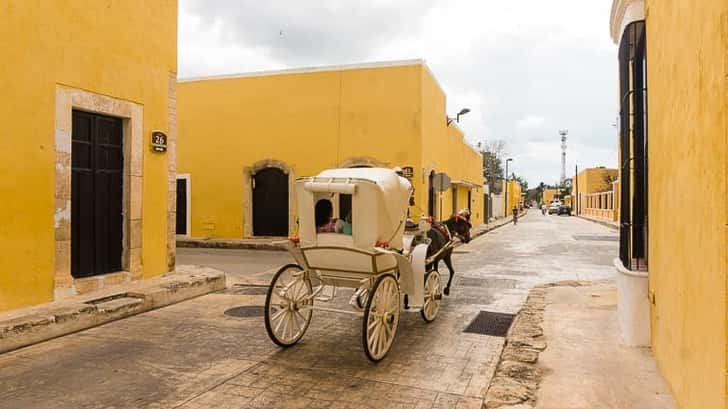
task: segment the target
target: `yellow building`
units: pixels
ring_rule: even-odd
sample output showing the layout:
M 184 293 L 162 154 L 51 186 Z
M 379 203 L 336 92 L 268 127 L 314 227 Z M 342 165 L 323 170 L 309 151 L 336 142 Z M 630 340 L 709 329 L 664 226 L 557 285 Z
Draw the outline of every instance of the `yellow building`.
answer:
M 618 178 L 618 169 L 614 169 L 602 167 L 596 167 L 594 168 L 587 168 L 579 172 L 576 176 L 576 182 L 572 188 L 572 192 L 576 198 L 576 214 L 600 218 L 612 221 L 618 220 L 619 203 L 615 199 L 615 183 Z
M 196 238 L 236 238 L 256 236 L 283 236 L 296 231 L 296 210 L 291 188 L 294 178 L 316 174 L 325 168 L 365 166 L 401 167 L 408 173 L 415 189 L 415 204 L 409 211 L 414 218 L 426 213 L 445 218 L 456 210 L 470 207 L 474 224 L 483 223 L 482 157 L 465 140 L 455 121 L 446 118 L 446 96 L 422 60 L 396 62 L 290 70 L 182 80 L 178 85 L 180 144 L 178 154 L 178 193 L 178 214 L 188 216 L 178 223 L 178 234 Z M 433 191 L 433 176 L 443 171 L 452 179 L 453 185 L 441 194 Z
M 555 199 L 559 199 L 560 197 L 560 189 L 544 189 L 543 193 L 542 194 L 542 203 L 546 204 L 547 206 Z
M 75 1 L 73 6 L 64 3 L 7 0 L 0 3 L 0 45 L 4 62 L 0 66 L 0 94 L 5 98 L 0 105 L 0 212 L 5 216 L 0 224 L 0 311 L 51 301 L 109 284 L 162 274 L 174 267 L 174 232 L 168 229 L 174 219 L 174 185 L 175 93 L 177 57 L 177 1 Z M 153 129 L 167 134 L 169 151 L 155 154 L 149 147 Z
M 523 193 L 521 184 L 516 180 L 503 181 L 503 190 L 505 197 L 505 204 L 507 211 L 505 216 L 512 215 L 513 208 L 517 206 L 520 210 L 523 206 Z
M 611 34 L 619 49 L 620 152 L 621 234 L 619 266 L 634 275 L 645 274 L 649 285 L 643 296 L 649 309 L 652 349 L 661 371 L 670 385 L 679 407 L 689 409 L 726 408 L 728 384 L 727 288 L 728 278 L 728 171 L 728 29 L 728 1 L 699 1 L 615 0 L 612 7 Z

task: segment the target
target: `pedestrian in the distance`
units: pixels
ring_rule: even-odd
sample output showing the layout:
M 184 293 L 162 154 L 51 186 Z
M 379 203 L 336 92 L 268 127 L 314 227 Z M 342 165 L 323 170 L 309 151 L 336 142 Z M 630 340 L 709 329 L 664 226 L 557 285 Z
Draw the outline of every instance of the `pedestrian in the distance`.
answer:
M 512 210 L 513 214 L 513 223 L 514 225 L 517 224 L 518 216 L 518 206 L 514 206 Z

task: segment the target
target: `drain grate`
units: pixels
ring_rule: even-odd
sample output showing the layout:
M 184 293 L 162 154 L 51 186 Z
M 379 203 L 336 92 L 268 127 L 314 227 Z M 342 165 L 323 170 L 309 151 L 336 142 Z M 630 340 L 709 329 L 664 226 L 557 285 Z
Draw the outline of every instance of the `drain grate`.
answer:
M 230 308 L 223 313 L 228 316 L 240 318 L 255 317 L 260 317 L 264 315 L 265 310 L 264 306 L 242 306 L 238 307 Z
M 501 337 L 505 337 L 516 315 L 512 314 L 484 311 L 480 311 L 463 332 Z
M 613 235 L 573 235 L 573 238 L 578 241 L 619 241 L 619 236 Z
M 230 288 L 224 291 L 224 294 L 237 295 L 266 295 L 268 287 L 266 286 L 260 286 L 242 285 L 234 285 Z

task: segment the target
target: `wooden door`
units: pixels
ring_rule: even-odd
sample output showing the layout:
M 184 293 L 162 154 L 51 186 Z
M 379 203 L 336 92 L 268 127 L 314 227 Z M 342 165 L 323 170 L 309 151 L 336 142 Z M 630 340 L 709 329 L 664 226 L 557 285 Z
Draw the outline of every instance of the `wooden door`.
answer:
M 431 170 L 428 180 L 428 215 L 435 217 L 436 201 L 436 193 L 434 185 L 435 172 Z
M 256 236 L 288 236 L 288 204 L 289 200 L 288 181 L 288 175 L 278 168 L 267 168 L 256 173 L 253 177 L 253 202 L 252 206 L 253 210 L 253 234 Z
M 188 213 L 187 194 L 188 186 L 187 179 L 177 179 L 176 192 L 176 234 L 181 235 L 188 235 L 187 215 Z
M 122 213 L 123 175 L 122 119 L 73 110 L 72 127 L 71 235 L 71 272 L 74 277 L 87 277 L 121 270 L 122 262 L 122 229 L 123 217 Z

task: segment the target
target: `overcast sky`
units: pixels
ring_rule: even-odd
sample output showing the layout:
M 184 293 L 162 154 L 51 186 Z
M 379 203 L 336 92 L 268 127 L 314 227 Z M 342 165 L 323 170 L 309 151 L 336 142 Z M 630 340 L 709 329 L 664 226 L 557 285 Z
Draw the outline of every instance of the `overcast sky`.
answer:
M 238 0 L 181 0 L 179 26 L 179 74 L 180 78 L 298 67 L 421 58 L 427 62 L 447 94 L 448 112 L 454 115 L 462 106 L 472 109 L 459 123 L 472 145 L 485 140 L 505 139 L 514 171 L 528 180 L 531 187 L 539 182 L 555 183 L 560 176 L 560 145 L 558 129 L 568 128 L 567 175 L 572 175 L 575 167 L 616 166 L 616 129 L 612 126 L 617 116 L 616 48 L 609 37 L 610 0 L 320 0 L 280 0 L 260 1 Z

